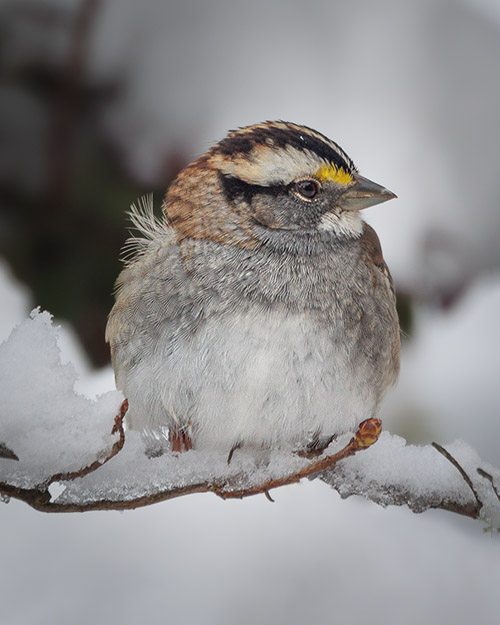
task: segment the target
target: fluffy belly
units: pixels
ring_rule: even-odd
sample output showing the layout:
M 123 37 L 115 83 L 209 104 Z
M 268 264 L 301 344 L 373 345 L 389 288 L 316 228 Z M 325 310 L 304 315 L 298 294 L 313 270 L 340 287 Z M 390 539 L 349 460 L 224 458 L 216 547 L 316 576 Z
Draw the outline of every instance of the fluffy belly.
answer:
M 304 444 L 311 435 L 329 436 L 354 429 L 359 422 L 373 415 L 375 404 L 374 394 L 366 386 L 362 366 L 352 367 L 352 355 L 344 340 L 342 350 L 334 339 L 334 332 L 323 331 L 310 319 L 299 315 L 282 318 L 268 312 L 251 315 L 209 320 L 193 337 L 173 344 L 156 345 L 148 366 L 139 363 L 124 389 L 130 403 L 130 425 L 158 439 L 165 435 L 165 429 L 172 425 L 188 427 L 196 448 L 212 448 L 229 449 L 237 443 L 259 446 L 290 446 Z

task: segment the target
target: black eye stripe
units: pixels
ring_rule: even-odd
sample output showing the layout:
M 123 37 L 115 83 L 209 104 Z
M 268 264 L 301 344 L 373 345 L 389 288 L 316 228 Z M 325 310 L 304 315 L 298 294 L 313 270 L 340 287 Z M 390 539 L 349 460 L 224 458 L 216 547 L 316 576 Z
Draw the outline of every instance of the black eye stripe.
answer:
M 316 179 L 305 179 L 285 185 L 278 184 L 269 186 L 262 186 L 248 183 L 240 179 L 219 173 L 219 179 L 226 199 L 230 204 L 236 199 L 241 199 L 250 204 L 255 195 L 266 195 L 276 197 L 280 195 L 284 195 L 292 191 L 302 199 L 311 200 L 316 198 L 321 189 L 321 185 Z
M 268 186 L 262 186 L 248 183 L 240 179 L 219 173 L 219 178 L 225 196 L 229 204 L 237 198 L 243 198 L 247 203 L 251 202 L 253 197 L 257 194 L 264 194 L 274 196 L 286 193 L 288 187 L 279 184 Z

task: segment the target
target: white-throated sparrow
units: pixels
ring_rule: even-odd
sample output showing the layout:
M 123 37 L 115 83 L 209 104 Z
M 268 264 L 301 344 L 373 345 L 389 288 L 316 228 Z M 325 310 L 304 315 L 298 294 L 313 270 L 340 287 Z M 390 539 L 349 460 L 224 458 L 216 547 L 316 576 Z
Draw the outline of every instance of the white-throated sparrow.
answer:
M 263 447 L 324 447 L 332 436 L 355 429 L 361 421 L 375 416 L 383 396 L 396 379 L 399 366 L 400 341 L 393 286 L 375 231 L 362 220 L 359 210 L 396 197 L 386 189 L 360 176 L 350 158 L 336 143 L 310 128 L 284 122 L 267 122 L 236 130 L 183 170 L 169 188 L 163 206 L 165 222 L 157 222 L 150 211 L 135 212 L 134 219 L 143 236 L 134 240 L 135 255 L 119 276 L 116 304 L 110 314 L 107 330 L 117 386 L 129 401 L 128 425 L 143 432 L 153 453 L 168 445 L 168 437 L 174 450 L 218 448 L 229 451 L 239 445 Z

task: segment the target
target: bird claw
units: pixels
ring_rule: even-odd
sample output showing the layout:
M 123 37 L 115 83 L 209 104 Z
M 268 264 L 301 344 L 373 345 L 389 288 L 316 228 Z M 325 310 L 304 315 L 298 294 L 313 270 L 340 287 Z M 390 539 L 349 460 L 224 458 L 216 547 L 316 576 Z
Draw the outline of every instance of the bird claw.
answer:
M 275 501 L 271 496 L 268 490 L 265 490 L 263 491 L 266 498 L 272 503 L 276 502 Z
M 326 448 L 327 449 L 334 439 L 336 439 L 336 435 L 332 435 L 330 436 L 321 438 L 317 437 L 304 448 L 297 451 L 296 450 L 296 454 L 301 457 L 309 459 L 313 459 L 323 454 Z
M 227 465 L 229 465 L 231 462 L 234 452 L 242 447 L 242 443 L 241 442 L 234 444 L 230 451 L 228 455 L 227 461 Z
M 173 452 L 179 452 L 188 451 L 193 448 L 192 441 L 189 435 L 185 432 L 181 430 L 177 431 L 169 430 L 169 439 Z

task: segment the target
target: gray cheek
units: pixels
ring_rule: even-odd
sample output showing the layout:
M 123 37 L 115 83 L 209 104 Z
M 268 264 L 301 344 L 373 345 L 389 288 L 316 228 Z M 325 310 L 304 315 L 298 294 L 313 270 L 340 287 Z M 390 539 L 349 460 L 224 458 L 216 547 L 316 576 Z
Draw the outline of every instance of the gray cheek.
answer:
M 266 197 L 255 198 L 252 204 L 252 214 L 259 223 L 270 228 L 301 229 L 310 229 L 316 227 L 325 209 L 320 202 L 316 202 L 306 203 L 287 196 L 281 197 Z

